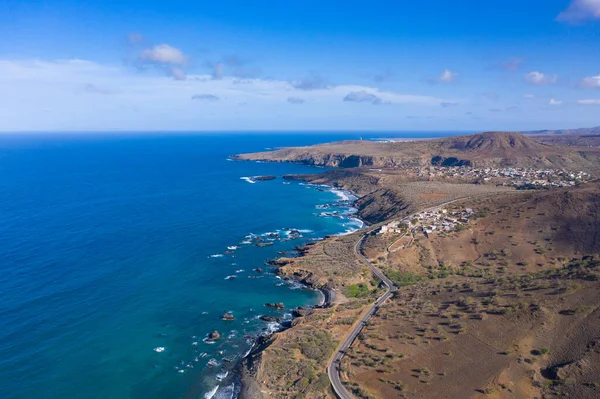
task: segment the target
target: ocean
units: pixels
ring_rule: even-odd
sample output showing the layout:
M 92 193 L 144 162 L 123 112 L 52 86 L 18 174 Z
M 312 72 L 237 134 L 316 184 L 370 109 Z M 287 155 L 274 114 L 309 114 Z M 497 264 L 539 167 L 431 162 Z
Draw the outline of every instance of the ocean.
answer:
M 348 201 L 350 194 L 281 179 L 286 173 L 318 173 L 324 169 L 298 165 L 228 161 L 228 155 L 290 145 L 304 145 L 345 139 L 417 136 L 413 134 L 350 133 L 322 134 L 210 134 L 75 133 L 66 134 L 8 134 L 0 136 L 0 364 L 0 397 L 7 399 L 122 398 L 233 398 L 237 389 L 231 368 L 252 347 L 252 338 L 279 327 L 258 319 L 261 314 L 290 319 L 290 308 L 319 303 L 321 294 L 278 279 L 264 262 L 305 243 L 330 234 L 343 234 L 361 227 Z M 276 175 L 276 180 L 254 182 L 246 178 L 258 175 Z M 287 309 L 282 312 L 263 306 L 269 302 L 283 302 Z M 208 334 L 216 329 L 222 337 L 214 343 L 204 342 Z M 227 322 L 220 317 L 229 311 L 236 319 Z M 449 135 L 433 132 L 429 136 Z

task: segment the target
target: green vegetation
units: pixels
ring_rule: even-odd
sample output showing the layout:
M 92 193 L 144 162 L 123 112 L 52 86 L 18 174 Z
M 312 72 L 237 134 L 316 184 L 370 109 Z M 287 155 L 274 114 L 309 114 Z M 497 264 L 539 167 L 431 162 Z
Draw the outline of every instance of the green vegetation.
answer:
M 425 280 L 425 276 L 417 275 L 412 273 L 408 273 L 387 269 L 385 272 L 386 276 L 395 284 L 399 286 L 404 286 L 416 284 L 421 282 Z
M 371 291 L 366 284 L 360 283 L 358 284 L 353 284 L 346 287 L 343 291 L 344 295 L 350 298 L 364 298 L 370 295 Z

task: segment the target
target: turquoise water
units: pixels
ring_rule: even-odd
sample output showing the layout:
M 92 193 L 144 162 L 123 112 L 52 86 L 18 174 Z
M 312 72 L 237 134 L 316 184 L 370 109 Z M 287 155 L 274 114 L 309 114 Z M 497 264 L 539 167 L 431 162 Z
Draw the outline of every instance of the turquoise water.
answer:
M 288 308 L 320 302 L 320 294 L 281 281 L 272 274 L 255 272 L 265 261 L 308 241 L 358 228 L 361 222 L 352 219 L 346 204 L 338 204 L 342 194 L 297 183 L 284 184 L 282 178 L 252 184 L 240 178 L 247 176 L 318 172 L 322 170 L 299 165 L 235 162 L 226 160 L 229 154 L 262 150 L 268 147 L 305 144 L 351 138 L 358 135 L 90 135 L 9 135 L 0 137 L 0 202 L 2 218 L 0 233 L 0 397 L 9 399 L 60 398 L 200 398 L 219 385 L 218 397 L 231 397 L 227 389 L 235 380 L 230 373 L 218 381 L 251 346 L 251 338 L 274 326 L 257 319 L 259 315 L 270 314 L 286 318 L 288 313 L 265 309 L 265 302 L 284 302 Z M 318 205 L 337 204 L 337 209 L 348 214 L 343 218 L 325 216 Z M 202 341 L 208 333 L 217 329 L 223 338 L 211 345 Z M 257 248 L 251 240 L 257 236 L 275 242 L 273 246 Z M 300 230 L 301 238 L 286 240 L 286 228 Z M 231 311 L 237 320 L 222 321 L 221 314 Z M 280 235 L 269 238 L 269 231 Z

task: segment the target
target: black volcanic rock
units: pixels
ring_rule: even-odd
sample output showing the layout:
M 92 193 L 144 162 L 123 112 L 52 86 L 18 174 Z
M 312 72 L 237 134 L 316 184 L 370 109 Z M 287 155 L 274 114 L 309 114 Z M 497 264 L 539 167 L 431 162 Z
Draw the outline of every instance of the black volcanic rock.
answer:
M 252 179 L 255 181 L 267 181 L 276 179 L 276 176 L 272 176 L 268 175 L 269 176 L 254 176 Z
M 265 305 L 266 307 L 275 308 L 279 310 L 283 310 L 285 307 L 283 303 L 281 302 L 277 303 L 266 303 Z
M 312 310 L 310 309 L 301 308 L 297 308 L 292 311 L 292 316 L 295 317 L 304 317 L 312 313 Z
M 260 316 L 259 319 L 266 322 L 275 322 L 279 323 L 280 322 L 280 318 L 276 317 L 268 316 L 262 315 L 264 316 Z

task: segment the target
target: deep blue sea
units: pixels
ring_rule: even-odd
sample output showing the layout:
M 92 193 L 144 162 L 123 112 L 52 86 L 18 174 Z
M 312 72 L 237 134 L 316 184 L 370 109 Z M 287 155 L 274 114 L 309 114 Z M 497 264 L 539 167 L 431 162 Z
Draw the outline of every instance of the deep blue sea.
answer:
M 91 133 L 0 135 L 0 397 L 7 399 L 105 399 L 204 398 L 220 386 L 215 397 L 231 397 L 235 379 L 229 369 L 252 347 L 251 337 L 276 326 L 257 319 L 263 313 L 287 318 L 289 313 L 266 309 L 265 302 L 284 302 L 287 308 L 318 303 L 320 294 L 279 280 L 274 274 L 254 272 L 279 253 L 328 234 L 339 234 L 360 227 L 346 203 L 338 203 L 345 194 L 295 182 L 285 184 L 280 176 L 287 173 L 312 173 L 324 170 L 297 165 L 228 161 L 227 155 L 283 146 L 304 145 L 338 140 L 386 136 L 380 133 L 367 134 L 110 134 Z M 258 175 L 277 175 L 276 180 L 251 183 L 241 178 Z M 202 341 L 214 329 L 223 335 L 215 344 Z M 326 212 L 337 210 L 345 217 L 327 216 L 321 208 L 326 204 L 335 205 Z M 223 312 L 232 312 L 236 321 L 221 321 Z M 290 240 L 290 229 L 299 230 L 301 237 Z M 274 246 L 256 247 L 257 237 Z M 386 135 L 408 137 L 412 134 Z

